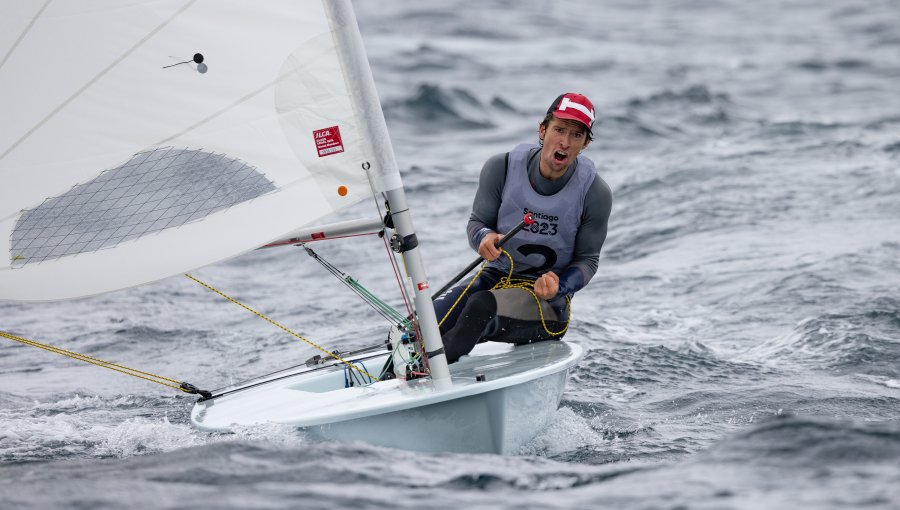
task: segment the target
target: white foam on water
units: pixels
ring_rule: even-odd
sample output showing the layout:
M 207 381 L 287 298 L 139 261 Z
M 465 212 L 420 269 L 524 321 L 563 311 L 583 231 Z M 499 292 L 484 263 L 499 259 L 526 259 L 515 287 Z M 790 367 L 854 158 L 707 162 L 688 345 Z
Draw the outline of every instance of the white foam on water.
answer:
M 302 431 L 293 426 L 283 424 L 271 423 L 243 426 L 233 426 L 233 434 L 218 434 L 219 440 L 235 440 L 260 441 L 283 446 L 293 446 L 306 444 L 310 441 L 306 434 Z
M 159 419 L 133 418 L 112 427 L 102 425 L 83 429 L 81 433 L 100 440 L 91 453 L 98 456 L 127 457 L 144 454 L 166 452 L 206 443 L 189 425 L 181 424 L 171 424 L 167 418 Z
M 563 407 L 558 409 L 550 425 L 520 449 L 519 453 L 525 455 L 539 454 L 544 455 L 553 455 L 589 446 L 599 446 L 609 442 L 591 425 L 591 421 L 579 415 L 570 408 Z

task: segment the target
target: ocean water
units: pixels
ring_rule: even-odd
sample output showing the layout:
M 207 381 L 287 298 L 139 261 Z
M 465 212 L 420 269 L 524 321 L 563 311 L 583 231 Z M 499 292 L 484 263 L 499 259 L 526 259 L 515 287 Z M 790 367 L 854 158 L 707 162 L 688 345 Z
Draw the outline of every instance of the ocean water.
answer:
M 609 234 L 596 278 L 574 299 L 570 339 L 587 348 L 585 360 L 571 372 L 563 402 L 550 427 L 515 455 L 418 454 L 355 443 L 319 443 L 293 430 L 268 425 L 225 436 L 194 431 L 187 420 L 193 400 L 174 391 L 9 342 L 0 346 L 0 499 L 2 508 L 598 508 L 899 508 L 900 497 L 900 2 L 893 0 L 818 2 L 806 0 L 673 0 L 418 2 L 359 0 L 355 5 L 432 282 L 444 282 L 473 258 L 463 235 L 480 166 L 487 157 L 536 138 L 537 124 L 550 101 L 563 91 L 585 92 L 597 106 L 596 138 L 587 151 L 615 193 Z M 303 361 L 315 351 L 183 278 L 174 278 L 144 287 L 67 303 L 0 305 L 0 329 L 207 387 L 216 387 Z M 299 249 L 258 251 L 195 274 L 327 346 L 361 347 L 382 340 L 386 326 Z M 376 240 L 346 240 L 316 247 L 319 252 L 397 305 L 383 246 Z

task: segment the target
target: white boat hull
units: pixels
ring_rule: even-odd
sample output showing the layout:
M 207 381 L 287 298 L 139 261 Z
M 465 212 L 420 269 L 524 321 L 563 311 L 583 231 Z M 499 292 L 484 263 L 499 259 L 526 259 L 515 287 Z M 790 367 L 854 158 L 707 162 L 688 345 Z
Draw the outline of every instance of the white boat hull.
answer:
M 193 426 L 205 431 L 231 431 L 234 427 L 268 423 L 286 424 L 303 429 L 311 436 L 325 440 L 362 441 L 373 444 L 410 450 L 434 452 L 513 453 L 537 435 L 552 420 L 564 390 L 568 369 L 583 357 L 582 347 L 566 342 L 550 341 L 509 348 L 502 343 L 505 352 L 481 354 L 476 351 L 451 366 L 452 384 L 436 384 L 429 378 L 408 381 L 390 380 L 363 386 L 344 388 L 344 368 L 337 366 L 314 372 L 290 375 L 196 404 L 191 415 Z M 367 366 L 381 368 L 387 354 L 364 362 Z

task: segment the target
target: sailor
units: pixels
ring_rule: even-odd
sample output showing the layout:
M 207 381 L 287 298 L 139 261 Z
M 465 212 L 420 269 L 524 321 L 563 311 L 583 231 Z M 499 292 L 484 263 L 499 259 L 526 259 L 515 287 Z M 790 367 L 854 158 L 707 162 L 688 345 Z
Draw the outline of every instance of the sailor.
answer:
M 476 343 L 488 340 L 519 344 L 561 338 L 567 329 L 571 297 L 586 285 L 597 271 L 599 254 L 606 237 L 612 201 L 611 188 L 597 175 L 594 162 L 580 154 L 593 139 L 594 107 L 586 96 L 575 93 L 565 93 L 555 99 L 538 127 L 539 145 L 519 145 L 509 152 L 491 157 L 483 166 L 467 229 L 470 246 L 489 262 L 467 291 L 465 281 L 447 291 L 434 302 L 448 362 L 452 363 L 471 351 Z M 530 212 L 535 222 L 510 238 L 503 246 L 508 255 L 497 248 L 497 242 Z M 533 291 L 502 280 L 510 274 L 511 263 L 513 279 L 533 282 Z

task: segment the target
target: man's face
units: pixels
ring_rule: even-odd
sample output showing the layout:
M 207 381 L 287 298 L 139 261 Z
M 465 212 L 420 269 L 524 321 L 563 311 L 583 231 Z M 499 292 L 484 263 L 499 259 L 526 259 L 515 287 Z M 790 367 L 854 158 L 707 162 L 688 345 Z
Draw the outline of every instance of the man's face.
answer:
M 539 128 L 539 133 L 544 142 L 541 152 L 541 172 L 544 177 L 552 179 L 561 177 L 577 156 L 589 143 L 585 127 L 580 122 L 553 117 L 545 128 L 542 124 Z

